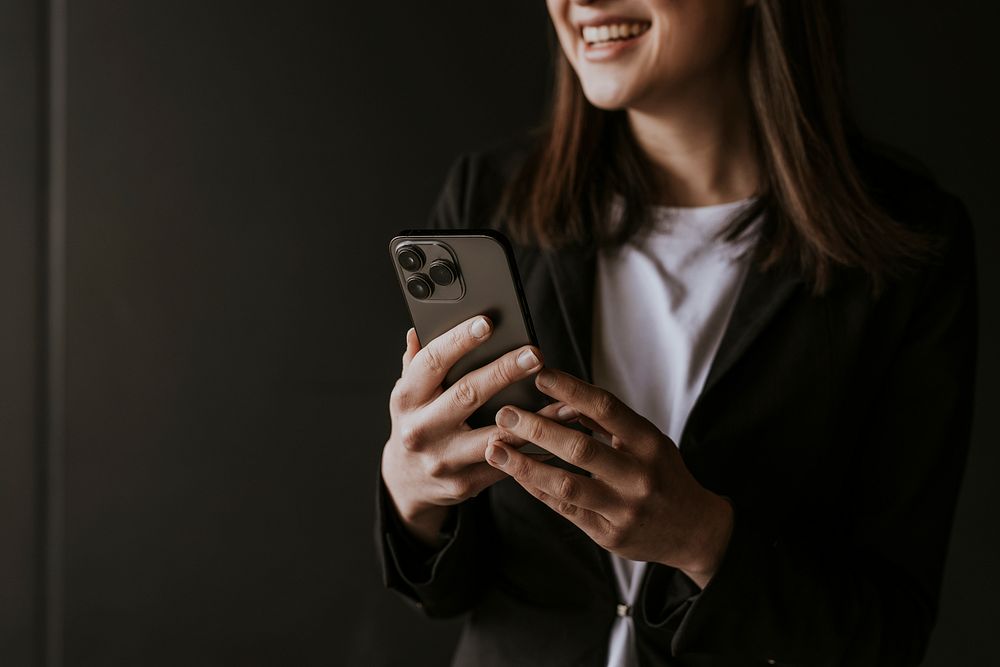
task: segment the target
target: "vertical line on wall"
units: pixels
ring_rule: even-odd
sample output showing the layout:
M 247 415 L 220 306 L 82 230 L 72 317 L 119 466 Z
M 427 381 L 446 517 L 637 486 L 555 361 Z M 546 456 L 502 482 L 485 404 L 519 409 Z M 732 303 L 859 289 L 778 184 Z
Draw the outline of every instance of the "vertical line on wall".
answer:
M 40 249 L 40 314 L 42 340 L 39 363 L 42 390 L 39 413 L 40 461 L 39 504 L 41 551 L 39 608 L 42 625 L 39 658 L 44 667 L 59 667 L 63 664 L 65 487 L 64 476 L 66 432 L 65 408 L 66 390 L 66 104 L 66 0 L 49 0 L 43 6 L 41 21 L 40 70 L 40 91 L 43 120 L 40 133 L 41 175 L 40 202 L 42 214 Z

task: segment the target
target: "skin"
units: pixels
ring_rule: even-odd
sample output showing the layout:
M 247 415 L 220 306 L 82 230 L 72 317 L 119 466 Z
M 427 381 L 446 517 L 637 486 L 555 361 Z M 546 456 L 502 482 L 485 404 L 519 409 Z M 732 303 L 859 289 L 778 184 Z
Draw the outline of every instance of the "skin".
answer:
M 751 0 L 626 0 L 618 2 L 547 0 L 548 10 L 563 51 L 580 80 L 585 95 L 592 104 L 603 109 L 625 109 L 636 141 L 652 163 L 662 191 L 662 203 L 678 206 L 703 206 L 749 198 L 757 190 L 757 160 L 751 134 L 749 107 L 740 54 L 740 31 L 745 9 L 755 3 Z M 631 51 L 609 61 L 590 62 L 584 57 L 579 22 L 610 15 L 651 22 L 651 27 Z
M 485 455 L 490 464 L 508 473 L 524 489 L 580 528 L 596 543 L 615 554 L 634 560 L 661 563 L 681 570 L 703 588 L 718 569 L 732 530 L 732 508 L 728 501 L 702 487 L 688 471 L 674 443 L 647 420 L 630 409 L 614 395 L 565 373 L 546 368 L 536 378 L 536 387 L 573 411 L 578 421 L 610 442 L 610 446 L 546 417 L 506 405 L 495 417 L 502 430 L 491 437 Z M 560 458 L 592 474 L 588 477 L 539 462 L 517 451 L 516 446 L 525 441 L 534 442 Z
M 542 366 L 541 352 L 533 346 L 522 347 L 467 375 L 446 390 L 441 385 L 448 370 L 467 353 L 487 340 L 492 333 L 492 324 L 488 318 L 480 316 L 465 321 L 422 347 L 412 327 L 407 333 L 401 376 L 391 392 L 389 403 L 392 431 L 383 451 L 381 471 L 389 494 L 399 515 L 409 530 L 424 543 L 434 547 L 438 542 L 438 533 L 451 507 L 474 496 L 507 475 L 489 465 L 483 458 L 489 439 L 501 430 L 495 426 L 472 429 L 466 422 L 467 418 L 488 399 L 510 384 L 537 372 Z M 560 406 L 552 404 L 543 408 L 539 415 L 554 419 Z
M 401 376 L 390 397 L 392 432 L 383 452 L 382 475 L 403 524 L 421 541 L 435 547 L 450 508 L 508 476 L 611 552 L 629 559 L 662 563 L 681 570 L 702 588 L 711 580 L 725 554 L 733 526 L 733 509 L 726 499 L 701 486 L 686 467 L 676 446 L 667 436 L 609 392 L 561 372 L 542 368 L 541 353 L 533 347 L 516 350 L 444 390 L 440 385 L 449 367 L 486 338 L 472 335 L 471 319 L 421 348 L 412 329 L 408 332 Z M 664 203 L 677 206 L 703 206 L 745 199 L 757 192 L 757 159 L 753 147 L 749 110 L 738 46 L 746 0 L 546 0 L 561 45 L 591 103 L 603 109 L 625 109 L 636 141 L 653 166 Z M 651 28 L 630 51 L 603 63 L 584 59 L 578 22 L 604 15 L 623 16 L 651 22 Z M 497 413 L 495 426 L 472 429 L 464 422 L 475 409 L 508 384 L 534 374 L 538 388 L 556 401 L 535 414 L 509 405 Z M 529 440 L 589 473 L 589 477 L 557 468 L 517 450 Z M 611 445 L 566 426 L 577 421 Z M 518 366 L 517 358 L 530 349 L 538 363 Z

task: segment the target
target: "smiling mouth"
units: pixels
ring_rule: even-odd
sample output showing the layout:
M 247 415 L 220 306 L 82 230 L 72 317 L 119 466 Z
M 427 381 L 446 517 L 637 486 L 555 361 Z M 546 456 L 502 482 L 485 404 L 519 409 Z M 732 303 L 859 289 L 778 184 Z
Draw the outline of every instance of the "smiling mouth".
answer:
M 650 28 L 651 23 L 644 21 L 632 21 L 628 22 L 620 22 L 596 26 L 582 26 L 580 35 L 588 47 L 599 46 L 610 43 L 628 41 L 641 35 Z

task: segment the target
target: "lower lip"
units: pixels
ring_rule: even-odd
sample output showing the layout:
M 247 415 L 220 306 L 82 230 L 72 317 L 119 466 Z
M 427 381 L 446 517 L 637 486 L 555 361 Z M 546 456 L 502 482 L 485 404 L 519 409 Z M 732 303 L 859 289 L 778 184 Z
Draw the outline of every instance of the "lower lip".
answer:
M 635 36 L 625 40 L 618 40 L 599 45 L 590 45 L 585 42 L 581 41 L 583 48 L 583 56 L 587 61 L 594 62 L 601 62 L 613 59 L 633 48 L 649 31 L 647 30 Z

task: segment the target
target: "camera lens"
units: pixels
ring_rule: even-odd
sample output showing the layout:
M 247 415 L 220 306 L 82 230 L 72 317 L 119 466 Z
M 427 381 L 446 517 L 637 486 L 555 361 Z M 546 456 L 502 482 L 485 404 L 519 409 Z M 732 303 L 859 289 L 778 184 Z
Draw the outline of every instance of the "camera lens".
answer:
M 446 286 L 451 284 L 456 279 L 456 272 L 451 262 L 444 260 L 437 260 L 430 265 L 428 272 L 432 280 L 437 284 L 441 286 Z
M 422 274 L 417 274 L 407 279 L 406 283 L 407 289 L 412 296 L 417 299 L 422 300 L 429 298 L 433 292 L 433 287 L 430 281 Z
M 398 263 L 404 270 L 413 272 L 419 270 L 422 266 L 424 262 L 424 256 L 422 251 L 416 246 L 407 246 L 397 251 L 396 255 Z

